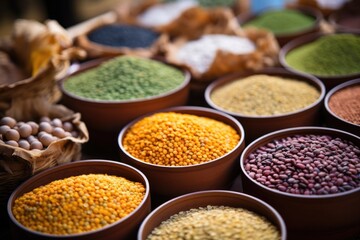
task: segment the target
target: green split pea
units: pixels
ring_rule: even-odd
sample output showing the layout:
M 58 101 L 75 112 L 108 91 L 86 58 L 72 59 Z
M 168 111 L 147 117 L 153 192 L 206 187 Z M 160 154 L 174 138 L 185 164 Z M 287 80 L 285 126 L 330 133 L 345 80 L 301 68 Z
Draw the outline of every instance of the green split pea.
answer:
M 244 27 L 249 27 L 249 26 L 253 27 L 262 28 L 266 29 L 272 32 L 277 36 L 296 33 L 310 28 L 315 25 L 315 19 L 308 15 L 302 13 L 301 11 L 289 9 L 284 9 L 280 10 L 275 10 L 267 11 L 260 15 L 254 19 L 244 24 Z
M 154 60 L 131 56 L 120 56 L 107 61 L 97 67 L 91 69 L 73 76 L 68 79 L 64 83 L 64 89 L 70 93 L 85 98 L 95 100 L 103 100 L 112 101 L 123 100 L 142 99 L 160 95 L 175 89 L 183 83 L 185 78 L 183 73 L 179 70 L 175 68 Z
M 323 77 L 330 77 L 347 75 L 358 74 L 360 73 L 360 37 L 353 34 L 331 34 L 329 35 L 325 35 L 312 42 L 296 48 L 290 51 L 285 58 L 288 65 L 296 70 Z

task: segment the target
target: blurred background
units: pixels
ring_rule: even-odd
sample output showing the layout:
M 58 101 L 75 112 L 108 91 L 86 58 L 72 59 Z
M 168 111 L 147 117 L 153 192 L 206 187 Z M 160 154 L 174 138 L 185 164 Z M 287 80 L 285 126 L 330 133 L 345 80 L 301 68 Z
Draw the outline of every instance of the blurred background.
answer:
M 14 21 L 19 18 L 32 19 L 42 22 L 47 19 L 56 19 L 62 26 L 66 28 L 111 10 L 120 0 L 1 0 L 0 17 L 0 37 L 11 33 Z
M 42 22 L 47 19 L 53 19 L 58 21 L 60 25 L 66 28 L 114 9 L 122 0 L 1 0 L 0 17 L 0 37 L 11 33 L 14 21 L 20 18 L 38 20 L 36 21 Z M 325 16 L 337 9 L 350 0 L 240 0 L 244 8 L 243 11 L 259 12 L 269 7 L 277 8 L 281 8 L 288 4 L 300 3 L 301 4 L 320 8 Z M 173 0 L 163 0 L 166 1 L 175 1 Z

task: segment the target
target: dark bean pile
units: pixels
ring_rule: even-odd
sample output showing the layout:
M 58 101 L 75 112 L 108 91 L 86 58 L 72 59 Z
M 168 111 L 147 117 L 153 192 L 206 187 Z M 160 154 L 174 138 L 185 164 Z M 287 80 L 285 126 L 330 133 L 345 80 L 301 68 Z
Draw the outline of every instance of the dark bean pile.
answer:
M 89 33 L 87 37 L 91 41 L 100 44 L 115 47 L 143 48 L 150 47 L 158 38 L 160 35 L 152 30 L 136 26 L 110 24 L 112 25 L 106 25 L 98 28 Z
M 250 154 L 244 161 L 244 166 L 249 176 L 258 182 L 270 188 L 285 192 L 294 194 L 313 195 L 323 195 L 343 192 L 360 187 L 360 148 L 349 141 L 326 135 L 310 135 L 296 135 L 280 139 L 273 140 L 265 145 L 260 147 Z

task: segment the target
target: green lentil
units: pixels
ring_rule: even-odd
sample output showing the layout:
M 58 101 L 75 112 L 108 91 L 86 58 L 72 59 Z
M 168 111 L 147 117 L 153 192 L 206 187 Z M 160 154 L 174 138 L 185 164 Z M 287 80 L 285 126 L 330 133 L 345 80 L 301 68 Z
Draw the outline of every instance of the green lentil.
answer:
M 249 27 L 249 26 L 253 27 L 262 28 L 266 29 L 272 32 L 277 36 L 295 33 L 305 30 L 311 27 L 315 24 L 315 19 L 312 17 L 302 13 L 301 11 L 289 9 L 284 9 L 280 10 L 275 10 L 267 11 L 254 19 L 244 24 L 244 27 Z
M 208 206 L 206 207 L 194 208 L 187 211 L 183 211 L 170 217 L 168 220 L 164 221 L 156 228 L 155 228 L 147 238 L 147 240 L 178 239 L 200 239 L 204 240 L 217 239 L 227 240 L 238 239 L 267 240 L 280 239 L 280 234 L 276 227 L 272 224 L 264 217 L 245 209 L 222 206 Z
M 185 79 L 184 75 L 180 70 L 157 61 L 148 59 L 130 56 L 121 56 L 113 59 L 109 60 L 97 67 L 71 77 L 64 83 L 64 89 L 72 94 L 89 99 L 100 100 L 126 100 L 146 98 L 159 95 L 165 93 L 174 89 L 181 85 Z
M 289 66 L 297 70 L 316 75 L 326 77 L 356 74 L 360 73 L 360 37 L 352 34 L 335 34 L 331 35 L 323 36 L 312 42 L 291 50 L 286 56 L 286 61 Z
M 228 111 L 253 116 L 271 116 L 293 112 L 306 107 L 315 102 L 320 97 L 320 92 L 313 86 L 306 82 L 293 79 L 289 79 L 273 76 L 263 74 L 259 74 L 240 79 L 235 80 L 221 87 L 214 89 L 210 97 L 214 104 Z
M 199 164 L 218 158 L 230 151 L 238 144 L 240 138 L 235 129 L 228 125 L 213 119 L 187 114 L 169 112 L 164 113 L 158 113 L 144 118 L 133 125 L 126 134 L 123 140 L 124 149 L 130 154 L 140 160 L 153 164 L 169 166 L 183 166 Z
M 54 181 L 46 185 L 37 188 L 27 193 L 16 199 L 12 210 L 15 217 L 22 225 L 32 230 L 51 234 L 62 235 L 72 234 L 91 231 L 112 223 L 130 214 L 141 202 L 144 197 L 145 192 L 145 188 L 142 183 L 133 182 L 121 177 L 102 174 L 89 174 L 76 176 Z

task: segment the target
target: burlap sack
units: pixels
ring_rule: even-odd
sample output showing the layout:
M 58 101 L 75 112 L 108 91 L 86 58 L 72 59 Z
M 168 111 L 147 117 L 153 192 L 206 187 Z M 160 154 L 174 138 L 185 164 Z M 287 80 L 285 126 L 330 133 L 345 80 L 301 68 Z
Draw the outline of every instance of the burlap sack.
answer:
M 68 70 L 72 60 L 76 60 L 85 57 L 86 52 L 72 45 L 72 40 L 67 33 L 56 21 L 48 20 L 43 24 L 36 21 L 19 19 L 15 21 L 13 31 L 11 35 L 0 39 L 0 68 L 0 72 L 4 72 L 9 79 L 5 79 L 5 81 L 0 81 L 0 110 L 8 108 L 10 103 L 18 98 L 28 100 L 39 97 L 43 97 L 45 101 L 55 102 L 59 100 L 60 94 L 56 81 L 64 77 Z M 21 91 L 22 87 L 28 91 Z
M 159 32 L 165 33 L 171 38 L 176 38 L 183 37 L 189 39 L 198 38 L 206 32 L 210 31 L 214 33 L 217 32 L 221 33 L 226 32 L 232 33 L 237 23 L 232 9 L 225 7 L 206 8 L 199 6 L 194 6 L 186 10 L 178 17 L 169 23 L 151 28 Z M 159 0 L 147 0 L 143 1 L 132 2 L 126 1 L 117 7 L 118 21 L 138 25 L 142 25 L 137 21 L 138 16 L 150 7 L 163 2 Z
M 0 117 L 9 116 L 19 121 L 37 121 L 43 116 L 71 121 L 79 133 L 79 137 L 67 137 L 54 142 L 44 150 L 27 150 L 0 142 L 0 204 L 3 205 L 16 186 L 34 174 L 55 165 L 79 159 L 81 151 L 81 144 L 87 142 L 89 137 L 85 124 L 81 122 L 79 113 L 75 113 L 61 105 L 54 105 L 62 97 L 57 85 L 57 80 L 63 77 L 68 70 L 72 59 L 84 56 L 84 51 L 73 47 L 71 39 L 67 36 L 66 31 L 54 21 L 48 21 L 44 24 L 29 20 L 17 20 L 14 25 L 14 30 L 10 38 L 0 40 L 0 48 L 3 58 L 13 62 L 0 65 L 5 72 L 12 71 L 20 71 L 19 78 L 0 83 Z M 16 73 L 7 75 L 8 77 L 17 76 Z
M 11 193 L 19 184 L 33 175 L 48 168 L 64 163 L 79 160 L 81 156 L 81 148 L 82 144 L 88 141 L 89 137 L 88 131 L 85 125 L 80 119 L 81 117 L 79 113 L 75 113 L 61 105 L 52 105 L 45 101 L 41 102 L 38 102 L 36 108 L 32 108 L 33 112 L 30 116 L 28 111 L 23 117 L 19 112 L 10 110 L 6 114 L 6 116 L 10 116 L 19 121 L 38 121 L 41 116 L 47 116 L 50 118 L 58 118 L 64 121 L 68 121 L 72 122 L 75 129 L 78 133 L 78 137 L 67 137 L 56 141 L 52 143 L 44 150 L 28 150 L 18 147 L 14 147 L 1 142 L 0 143 L 0 205 L 4 204 L 7 200 Z M 11 113 L 16 113 L 16 117 Z
M 220 51 L 222 50 L 217 51 L 216 55 L 211 65 L 205 72 L 201 73 L 197 72 L 193 67 L 181 62 L 177 58 L 177 54 L 180 48 L 190 40 L 182 38 L 176 40 L 165 47 L 165 59 L 170 63 L 186 69 L 190 71 L 194 81 L 208 82 L 229 73 L 261 70 L 266 67 L 276 66 L 278 63 L 278 58 L 279 46 L 273 34 L 267 31 L 253 28 L 248 28 L 240 31 L 236 31 L 232 34 L 228 34 L 229 31 L 226 31 L 222 34 L 232 35 L 249 38 L 256 45 L 256 49 L 253 53 L 238 55 L 228 52 Z M 210 27 L 206 33 L 213 33 Z

